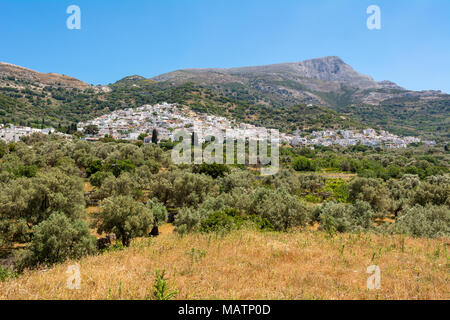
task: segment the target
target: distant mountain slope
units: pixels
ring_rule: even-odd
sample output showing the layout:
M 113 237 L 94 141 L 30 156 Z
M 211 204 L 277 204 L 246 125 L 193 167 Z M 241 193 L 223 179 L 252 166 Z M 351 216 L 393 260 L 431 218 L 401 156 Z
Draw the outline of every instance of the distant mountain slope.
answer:
M 448 139 L 450 135 L 449 129 L 450 115 L 450 95 L 437 91 L 422 91 L 418 92 L 407 90 L 390 81 L 377 82 L 370 77 L 357 72 L 338 57 L 326 57 L 294 63 L 287 63 L 264 66 L 223 69 L 192 69 L 180 70 L 161 75 L 149 80 L 173 86 L 178 86 L 184 83 L 191 82 L 208 88 L 227 97 L 247 102 L 252 105 L 261 107 L 284 108 L 302 104 L 328 107 L 359 120 L 368 125 L 375 125 L 385 129 L 389 128 L 401 134 L 410 134 L 431 137 L 436 136 L 442 140 Z
M 202 77 L 212 75 L 229 76 L 230 79 L 245 81 L 260 76 L 291 80 L 300 82 L 304 81 L 307 85 L 306 79 L 313 79 L 328 82 L 337 82 L 362 89 L 367 88 L 379 88 L 383 87 L 370 77 L 359 73 L 355 71 L 338 57 L 326 57 L 294 63 L 286 63 L 261 66 L 246 67 L 226 69 L 191 69 L 181 70 L 180 73 L 174 72 L 152 78 L 158 81 L 175 79 L 182 76 L 182 74 L 190 80 L 195 79 L 195 77 Z M 311 83 L 311 87 L 315 86 Z
M 389 81 L 376 82 L 370 77 L 357 72 L 337 57 L 326 57 L 294 63 L 286 63 L 263 66 L 223 69 L 193 69 L 179 70 L 152 78 L 153 81 L 166 82 L 176 85 L 188 82 L 192 82 L 219 90 L 225 95 L 250 100 L 255 103 L 268 104 L 273 106 L 290 105 L 301 103 L 312 103 L 327 106 L 339 106 L 356 102 L 361 102 L 365 99 L 371 99 L 376 103 L 383 100 L 384 96 L 380 95 L 372 96 L 371 91 L 385 92 L 389 90 L 404 91 L 404 89 Z
M 45 86 L 49 86 L 69 88 L 76 88 L 82 90 L 91 88 L 90 85 L 72 77 L 67 76 L 54 73 L 41 73 L 22 67 L 7 63 L 0 62 L 0 86 L 16 81 L 18 86 L 25 84 L 37 86 L 41 87 Z
M 331 127 L 340 128 L 371 126 L 389 130 L 401 135 L 416 135 L 445 142 L 450 141 L 450 95 L 437 91 L 422 91 L 418 92 L 406 90 L 389 81 L 376 82 L 371 77 L 358 73 L 337 57 L 327 57 L 300 62 L 270 65 L 266 66 L 223 69 L 197 69 L 179 70 L 149 79 L 137 75 L 126 77 L 107 87 L 93 87 L 77 79 L 52 73 L 44 74 L 10 64 L 0 63 L 0 121 L 37 126 L 47 125 L 64 128 L 73 128 L 73 123 L 116 110 L 164 101 L 186 105 L 196 111 L 224 115 L 238 120 L 276 128 L 286 131 Z

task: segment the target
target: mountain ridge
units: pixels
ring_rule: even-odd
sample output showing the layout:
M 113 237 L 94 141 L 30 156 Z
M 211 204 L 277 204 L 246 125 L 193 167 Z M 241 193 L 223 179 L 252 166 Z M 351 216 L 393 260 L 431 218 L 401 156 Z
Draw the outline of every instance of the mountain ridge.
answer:
M 4 83 L 4 79 L 14 80 L 18 80 L 24 82 L 24 84 L 36 85 L 38 83 L 43 86 L 47 85 L 60 87 L 71 88 L 75 88 L 79 89 L 84 90 L 92 88 L 92 86 L 84 82 L 73 77 L 68 76 L 55 73 L 43 73 L 24 67 L 5 62 L 0 62 L 0 84 Z
M 324 120 L 324 124 L 342 123 L 343 119 L 354 120 L 346 124 L 360 122 L 366 125 L 389 130 L 396 134 L 438 136 L 448 140 L 450 136 L 450 95 L 435 90 L 419 91 L 407 90 L 388 80 L 378 82 L 369 76 L 359 73 L 337 56 L 331 56 L 303 61 L 268 65 L 232 68 L 183 69 L 148 78 L 137 75 L 128 76 L 108 86 L 92 86 L 71 77 L 50 73 L 45 74 L 7 63 L 0 63 L 0 94 L 6 96 L 0 100 L 0 120 L 24 123 L 41 124 L 41 118 L 50 117 L 50 123 L 66 126 L 75 121 L 82 121 L 91 116 L 95 116 L 120 108 L 136 107 L 141 104 L 164 102 L 184 104 L 200 112 L 217 112 L 245 121 L 252 121 L 261 125 L 271 125 L 290 130 L 294 128 L 307 128 Z M 320 106 L 320 116 L 315 117 L 309 112 L 304 117 L 291 112 L 308 110 L 295 107 L 300 105 L 309 106 Z

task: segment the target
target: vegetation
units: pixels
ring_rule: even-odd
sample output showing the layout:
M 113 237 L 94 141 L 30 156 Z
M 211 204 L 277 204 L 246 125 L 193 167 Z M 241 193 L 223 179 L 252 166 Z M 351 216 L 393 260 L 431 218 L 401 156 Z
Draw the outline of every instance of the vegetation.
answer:
M 176 290 L 170 290 L 167 281 L 165 278 L 165 270 L 160 271 L 156 269 L 155 275 L 153 296 L 155 300 L 169 300 L 176 296 L 177 292 Z
M 72 221 L 65 215 L 61 213 L 53 213 L 49 218 L 36 226 L 33 231 L 33 237 L 31 243 L 25 251 L 20 254 L 17 266 L 18 270 L 22 271 L 28 267 L 34 267 L 38 265 L 43 265 L 47 266 L 57 263 L 63 262 L 68 259 L 78 259 L 85 255 L 91 254 L 95 252 L 95 237 L 91 236 L 87 225 L 84 221 L 78 220 Z
M 26 271 L 17 278 L 0 283 L 0 299 L 59 299 L 66 300 L 117 299 L 128 300 L 155 299 L 154 293 L 157 280 L 154 270 L 166 270 L 165 276 L 168 292 L 176 289 L 177 293 L 172 299 L 190 300 L 205 299 L 268 300 L 277 299 L 314 300 L 318 299 L 409 300 L 437 299 L 448 300 L 448 239 L 417 239 L 401 236 L 381 236 L 373 234 L 336 234 L 333 238 L 320 231 L 262 232 L 252 229 L 235 230 L 218 236 L 210 233 L 200 234 L 188 234 L 182 237 L 172 233 L 170 224 L 161 228 L 162 236 L 151 239 L 136 239 L 128 249 L 106 253 L 102 255 L 83 257 L 78 263 L 82 272 L 81 290 L 68 290 L 65 286 L 67 279 L 67 269 L 74 261 L 69 261 L 43 272 Z M 368 276 L 365 269 L 371 265 L 378 265 L 382 270 L 381 290 L 367 290 L 366 283 Z
M 346 249 L 352 243 L 367 244 L 365 237 L 385 241 L 401 236 L 429 238 L 445 241 L 450 235 L 450 201 L 449 152 L 439 147 L 420 147 L 388 151 L 358 146 L 349 148 L 320 148 L 312 149 L 282 147 L 280 151 L 282 168 L 274 176 L 261 176 L 251 168 L 213 164 L 191 165 L 174 165 L 170 159 L 170 151 L 164 151 L 159 144 L 138 144 L 115 141 L 85 142 L 76 140 L 70 141 L 54 136 L 34 135 L 21 142 L 0 145 L 3 151 L 0 161 L 0 249 L 8 254 L 14 253 L 15 271 L 22 274 L 16 279 L 2 275 L 9 282 L 18 280 L 31 269 L 63 264 L 68 260 L 95 261 L 97 255 L 126 254 L 137 247 L 157 252 L 189 239 L 193 243 L 202 239 L 250 234 L 257 239 L 274 236 L 284 238 L 295 232 L 305 241 L 312 236 L 318 244 L 331 248 L 334 244 L 324 241 L 322 235 L 329 239 L 341 239 Z M 169 219 L 174 219 L 175 232 L 184 237 L 174 238 L 160 247 L 152 246 L 159 237 L 146 241 L 140 238 L 161 234 L 156 228 L 166 229 Z M 160 274 L 153 289 L 147 288 L 141 297 L 160 298 L 174 298 Z M 97 250 L 95 238 L 114 233 L 124 250 Z M 277 260 L 291 253 L 283 251 L 284 245 L 277 242 L 277 248 L 269 258 Z M 385 246 L 380 244 L 376 249 L 360 248 L 362 254 L 374 256 L 379 253 L 371 252 Z M 198 262 L 195 258 L 181 274 L 191 274 Z M 170 270 L 170 277 L 174 276 L 174 269 L 158 264 L 153 270 Z M 187 293 L 180 288 L 177 297 L 184 297 Z M 310 245 L 299 242 L 296 247 Z M 88 230 L 89 224 L 96 230 Z

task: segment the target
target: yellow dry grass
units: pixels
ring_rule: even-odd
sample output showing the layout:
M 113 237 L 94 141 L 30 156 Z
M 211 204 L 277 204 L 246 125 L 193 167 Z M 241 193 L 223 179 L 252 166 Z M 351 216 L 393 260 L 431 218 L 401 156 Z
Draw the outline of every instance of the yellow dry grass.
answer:
M 162 236 L 151 239 L 136 239 L 128 249 L 85 258 L 77 262 L 68 262 L 50 269 L 26 272 L 18 278 L 0 284 L 0 299 L 144 299 L 150 297 L 156 269 L 166 269 L 169 285 L 178 291 L 176 299 L 450 299 L 448 239 L 414 239 L 397 236 L 389 236 L 342 234 L 332 237 L 318 231 L 295 231 L 288 233 L 262 233 L 250 230 L 240 230 L 224 236 L 217 235 L 193 234 L 181 237 L 172 232 L 173 226 L 167 225 L 161 228 Z M 79 264 L 82 280 L 81 290 L 71 290 L 66 287 L 67 276 L 66 271 L 70 264 Z M 366 267 L 376 264 L 381 268 L 381 290 L 367 290 L 366 281 L 370 275 L 366 273 Z

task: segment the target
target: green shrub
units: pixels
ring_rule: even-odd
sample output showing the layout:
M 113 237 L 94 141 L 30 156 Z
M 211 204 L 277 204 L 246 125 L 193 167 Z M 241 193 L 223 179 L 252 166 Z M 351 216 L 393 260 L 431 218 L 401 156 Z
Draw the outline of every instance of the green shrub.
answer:
M 89 177 L 94 174 L 102 170 L 103 168 L 102 161 L 98 159 L 97 159 L 93 161 L 92 161 L 89 166 L 86 170 L 86 173 L 88 176 Z
M 342 203 L 327 202 L 317 209 L 316 208 L 315 217 L 317 221 L 319 221 L 320 225 L 319 229 L 328 231 L 329 233 L 336 232 L 358 232 L 372 229 L 373 225 L 374 214 L 370 206 L 367 202 L 357 201 L 354 205 Z
M 156 270 L 155 274 L 155 278 L 153 288 L 153 298 L 156 300 L 169 300 L 175 297 L 178 292 L 177 290 L 173 290 L 169 288 L 169 286 L 165 277 L 165 270 L 160 271 Z
M 318 203 L 322 202 L 322 198 L 311 194 L 309 194 L 304 197 L 305 201 L 312 203 Z
M 191 208 L 182 208 L 176 216 L 174 223 L 176 230 L 179 234 L 184 234 L 189 233 L 195 230 L 200 224 L 202 220 L 208 216 L 208 212 L 205 212 Z
M 134 199 L 129 196 L 113 196 L 102 201 L 101 206 L 102 210 L 94 214 L 95 222 L 99 234 L 104 232 L 109 233 L 114 233 L 118 239 L 121 239 L 123 245 L 129 247 L 131 238 L 148 235 L 149 230 L 155 225 L 154 217 L 151 210 L 143 204 L 135 201 Z
M 13 172 L 16 177 L 25 177 L 30 178 L 35 177 L 39 169 L 37 166 L 33 165 L 27 165 L 23 166 L 20 166 L 13 171 L 15 172 Z
M 219 211 L 209 215 L 206 219 L 201 222 L 199 230 L 202 232 L 228 232 L 234 227 L 235 223 L 235 219 L 231 216 L 225 211 Z
M 396 221 L 388 230 L 391 233 L 404 234 L 416 237 L 426 237 L 430 238 L 441 237 L 450 237 L 450 210 L 445 206 L 439 206 L 429 205 L 425 207 L 417 205 L 406 210 L 402 215 L 398 217 Z
M 203 163 L 200 165 L 195 165 L 193 169 L 193 173 L 205 174 L 210 176 L 215 179 L 219 177 L 223 177 L 225 174 L 230 172 L 230 170 L 227 165 L 214 163 L 211 164 Z
M 320 209 L 319 219 L 320 225 L 319 229 L 324 230 L 330 233 L 339 232 L 347 232 L 351 230 L 353 221 L 351 220 L 352 214 L 352 210 L 351 205 L 340 203 L 326 202 Z
M 6 268 L 4 268 L 0 267 L 0 282 L 2 282 L 6 281 L 10 279 L 15 279 L 13 278 L 17 277 L 17 273 L 13 271 Z
M 343 180 L 337 179 L 330 179 L 327 183 L 327 184 L 324 190 L 332 193 L 334 198 L 337 202 L 342 202 L 344 203 L 348 201 L 349 196 L 349 192 L 347 183 Z
M 273 190 L 262 188 L 257 188 L 252 195 L 253 202 L 250 208 L 250 213 L 256 214 L 269 221 L 275 230 L 280 231 L 285 231 L 292 227 L 299 226 L 304 226 L 309 220 L 310 211 L 304 203 L 297 197 L 290 194 L 284 190 Z
M 53 213 L 49 218 L 33 228 L 34 234 L 31 244 L 25 250 L 20 253 L 18 262 L 16 266 L 20 272 L 26 268 L 31 268 L 40 265 L 50 265 L 63 262 L 67 259 L 78 259 L 85 255 L 91 254 L 96 251 L 96 241 L 95 237 L 91 236 L 87 224 L 81 220 L 72 220 L 61 213 Z
M 89 177 L 89 181 L 91 185 L 97 187 L 101 187 L 104 181 L 108 178 L 112 178 L 113 176 L 114 175 L 110 172 L 99 171 L 93 174 Z
M 302 156 L 299 156 L 294 160 L 293 165 L 293 169 L 297 171 L 315 171 L 317 168 L 316 164 L 311 160 L 307 158 Z

